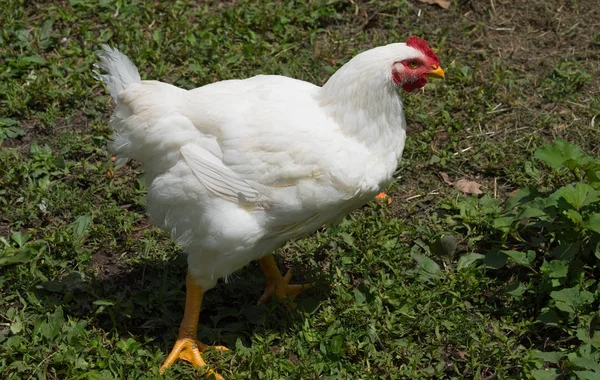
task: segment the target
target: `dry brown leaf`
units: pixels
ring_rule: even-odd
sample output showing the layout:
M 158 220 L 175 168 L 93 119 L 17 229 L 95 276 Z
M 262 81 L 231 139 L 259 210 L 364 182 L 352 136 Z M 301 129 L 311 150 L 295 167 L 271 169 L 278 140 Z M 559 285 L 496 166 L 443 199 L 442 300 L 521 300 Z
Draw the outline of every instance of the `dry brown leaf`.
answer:
M 474 181 L 470 181 L 465 179 L 462 179 L 455 182 L 454 185 L 455 188 L 467 194 L 480 194 L 484 193 L 480 190 L 481 185 L 478 183 Z
M 465 179 L 461 179 L 453 183 L 449 178 L 448 174 L 444 172 L 439 172 L 438 174 L 441 178 L 447 185 L 452 186 L 461 191 L 467 194 L 482 194 L 482 191 L 480 189 L 481 185 L 474 181 L 470 181 Z
M 449 180 L 449 177 L 447 173 L 443 172 L 438 172 L 439 175 L 445 183 L 451 186 L 454 184 L 453 182 Z
M 421 2 L 429 4 L 435 4 L 439 6 L 444 9 L 448 9 L 450 6 L 450 1 L 446 0 L 420 0 Z

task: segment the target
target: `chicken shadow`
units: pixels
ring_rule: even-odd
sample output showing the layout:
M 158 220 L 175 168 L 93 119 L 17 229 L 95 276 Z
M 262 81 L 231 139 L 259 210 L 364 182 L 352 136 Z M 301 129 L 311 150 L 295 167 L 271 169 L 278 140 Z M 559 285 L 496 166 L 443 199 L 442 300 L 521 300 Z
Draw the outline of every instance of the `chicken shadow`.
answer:
M 139 341 L 152 341 L 161 346 L 161 350 L 168 350 L 176 339 L 185 304 L 185 280 L 187 267 L 185 255 L 179 252 L 166 262 L 159 262 L 155 260 L 142 261 L 117 267 L 107 267 L 103 274 L 97 276 L 73 272 L 59 280 L 48 281 L 37 287 L 36 295 L 49 309 L 61 306 L 65 315 L 88 320 L 93 325 L 106 331 L 116 331 L 123 336 L 133 336 Z M 233 347 L 239 339 L 248 346 L 254 334 L 265 332 L 283 332 L 291 326 L 302 323 L 304 315 L 317 309 L 320 302 L 330 296 L 330 273 L 310 271 L 307 266 L 294 267 L 294 279 L 299 282 L 309 282 L 315 285 L 291 301 L 281 301 L 275 298 L 262 305 L 256 305 L 264 289 L 265 281 L 257 264 L 253 262 L 230 276 L 227 281 L 220 280 L 217 286 L 207 292 L 203 300 L 197 337 L 205 343 Z M 285 270 L 280 258 L 276 258 L 280 269 Z

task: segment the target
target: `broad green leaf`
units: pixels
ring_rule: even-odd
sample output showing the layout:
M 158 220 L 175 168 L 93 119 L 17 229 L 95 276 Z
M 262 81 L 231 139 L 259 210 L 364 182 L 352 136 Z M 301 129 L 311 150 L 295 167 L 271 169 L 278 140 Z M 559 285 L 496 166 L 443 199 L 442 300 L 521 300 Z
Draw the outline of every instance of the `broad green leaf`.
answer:
M 39 37 L 39 44 L 41 49 L 47 49 L 51 44 L 51 38 L 50 40 L 53 21 L 51 20 L 46 20 L 42 26 L 40 30 Z
M 93 302 L 94 305 L 105 306 L 112 306 L 114 305 L 114 301 L 110 300 L 106 300 L 102 299 L 104 300 L 97 300 Z
M 553 380 L 557 378 L 558 377 L 560 373 L 558 369 L 541 369 L 539 370 L 532 370 L 531 374 L 535 380 Z
M 547 325 L 554 326 L 558 326 L 560 320 L 558 316 L 555 311 L 551 310 L 548 310 L 541 313 L 538 318 L 539 321 Z
M 600 189 L 600 169 L 597 169 L 593 168 L 595 169 L 590 169 L 586 171 L 586 178 L 589 183 L 597 189 Z
M 38 55 L 33 55 L 31 56 L 21 57 L 19 60 L 20 63 L 31 64 L 44 65 L 48 62 L 45 59 Z
M 49 318 L 49 321 L 52 325 L 60 327 L 64 324 L 65 321 L 64 316 L 63 310 L 61 306 L 58 306 L 55 310 L 54 314 Z
M 600 372 L 586 371 L 573 371 L 576 375 L 578 379 L 583 380 L 600 380 Z
M 472 266 L 477 262 L 483 259 L 485 256 L 481 254 L 477 253 L 470 253 L 461 256 L 458 261 L 457 267 L 458 271 Z
M 562 140 L 559 140 L 554 143 L 546 145 L 537 150 L 534 155 L 536 158 L 545 162 L 554 169 L 557 169 L 567 161 L 572 160 L 576 161 L 584 156 L 583 151 L 578 146 Z
M 457 238 L 451 235 L 449 235 L 436 239 L 430 248 L 431 252 L 439 256 L 452 258 L 456 250 L 458 243 Z
M 161 30 L 157 28 L 157 29 L 154 30 L 152 34 L 152 38 L 155 42 L 160 43 L 162 40 L 162 34 Z
M 521 282 L 517 282 L 506 287 L 504 290 L 507 293 L 517 297 L 523 295 L 527 289 L 527 287 L 522 283 Z
M 570 358 L 571 363 L 578 367 L 588 370 L 599 371 L 600 373 L 600 364 L 591 359 L 586 357 L 575 356 Z
M 41 325 L 40 331 L 44 337 L 50 340 L 54 339 L 60 332 L 65 321 L 63 311 L 61 306 L 58 306 L 53 314 L 48 316 L 48 322 Z
M 196 63 L 191 63 L 189 66 L 189 71 L 196 73 L 198 73 L 202 72 L 203 68 L 203 66 Z
M 545 362 L 554 363 L 558 363 L 565 355 L 565 353 L 557 351 L 551 351 L 547 352 L 536 350 L 532 350 L 531 354 L 535 358 L 542 360 Z
M 477 203 L 481 206 L 481 211 L 486 214 L 492 214 L 500 211 L 500 201 L 487 194 L 478 199 L 475 199 Z
M 23 247 L 28 240 L 30 236 L 31 235 L 25 234 L 21 234 L 21 232 L 17 231 L 16 231 L 11 234 L 11 240 L 13 240 L 17 245 L 17 247 Z
M 0 117 L 0 127 L 5 127 L 3 126 L 9 127 L 13 126 L 17 126 L 21 123 L 18 120 L 7 118 Z
M 15 35 L 20 43 L 21 46 L 24 47 L 28 45 L 30 40 L 31 40 L 31 35 L 29 31 L 25 29 L 20 29 L 15 32 Z
M 582 224 L 583 220 L 583 216 L 577 211 L 572 209 L 570 209 L 566 211 L 566 215 L 575 225 L 579 225 Z
M 549 262 L 544 262 L 541 267 L 541 271 L 549 277 L 552 278 L 566 278 L 569 269 L 567 261 L 560 260 L 556 259 L 558 260 L 553 260 Z
M 133 353 L 137 351 L 141 346 L 141 344 L 137 342 L 133 338 L 129 338 L 126 340 L 122 340 L 118 342 L 116 346 L 121 350 L 126 353 L 132 354 Z
M 575 309 L 570 305 L 562 301 L 557 301 L 554 306 L 559 310 L 565 312 L 569 314 L 571 314 L 575 313 Z
M 592 346 L 598 349 L 600 349 L 600 330 L 595 330 L 597 331 L 592 332 L 593 334 L 589 342 Z
M 189 43 L 192 46 L 196 44 L 197 40 L 193 33 L 193 32 L 187 34 L 186 39 Z
M 441 240 L 441 245 L 448 256 L 453 256 L 456 251 L 458 245 L 458 241 L 456 237 L 451 235 L 450 235 L 443 237 Z
M 579 285 L 576 286 L 571 288 L 566 288 L 558 291 L 554 291 L 550 293 L 551 298 L 552 298 L 557 301 L 562 301 L 566 302 L 570 304 L 574 298 L 578 297 L 580 292 Z
M 557 259 L 562 260 L 569 260 L 575 256 L 579 251 L 581 244 L 579 241 L 574 243 L 561 243 L 551 251 L 551 255 Z
M 42 146 L 41 148 L 35 141 L 31 144 L 30 149 L 30 153 L 34 156 L 48 156 L 52 155 L 52 150 L 46 143 L 43 148 Z
M 357 288 L 356 287 L 353 291 L 356 304 L 359 305 L 360 305 L 364 304 L 366 300 L 366 296 Z
M 585 223 L 585 228 L 600 234 L 600 213 L 597 213 L 590 216 Z
M 297 302 L 298 309 L 308 314 L 312 314 L 318 310 L 320 305 L 321 305 L 321 300 L 315 297 L 304 297 L 300 299 Z
M 583 342 L 591 345 L 597 348 L 600 348 L 600 331 L 596 330 L 597 331 L 590 331 L 590 329 L 586 327 L 582 327 L 584 328 L 578 328 L 576 334 L 577 338 Z
M 582 160 L 578 162 L 578 167 L 585 172 L 585 178 L 586 182 L 596 189 L 600 191 L 600 160 L 595 159 L 590 157 L 587 157 Z
M 419 268 L 422 279 L 428 280 L 432 278 L 437 278 L 441 277 L 443 273 L 439 265 L 434 261 L 430 258 L 421 254 L 417 253 L 413 253 L 413 258 L 416 260 L 418 268 Z
M 561 188 L 557 190 L 556 194 L 560 195 L 564 200 L 576 210 L 579 210 L 584 207 L 596 202 L 600 201 L 600 191 L 596 190 L 591 186 L 587 184 L 581 183 L 577 183 L 575 184 L 570 184 Z
M 10 330 L 12 334 L 16 334 L 20 333 L 23 329 L 23 324 L 20 318 L 15 318 L 10 325 Z
M 514 222 L 516 218 L 513 216 L 510 216 L 506 217 L 502 217 L 494 219 L 493 224 L 494 228 L 504 231 L 508 231 Z
M 497 250 L 493 250 L 488 252 L 483 259 L 483 264 L 487 267 L 495 269 L 499 269 L 506 265 L 508 259 L 507 255 Z
M 91 217 L 88 215 L 82 215 L 78 217 L 77 217 L 76 221 L 73 224 L 73 233 L 76 238 L 81 239 L 86 232 L 91 222 Z
M 264 308 L 260 305 L 246 305 L 241 311 L 244 317 L 251 323 L 257 325 L 262 324 L 263 318 Z
M 540 199 L 529 203 L 521 208 L 521 209 L 517 216 L 519 220 L 531 218 L 536 218 L 545 217 L 548 215 L 545 209 L 546 204 Z
M 10 127 L 1 132 L 0 130 L 0 138 L 6 137 L 11 138 L 15 138 L 20 136 L 24 136 L 26 133 L 24 129 L 19 127 Z M 1 135 L 3 134 L 4 136 Z
M 529 266 L 535 258 L 535 252 L 530 250 L 531 251 L 523 252 L 511 250 L 504 250 L 500 252 L 508 256 L 508 261 L 516 264 Z
M 49 38 L 53 23 L 53 21 L 49 19 L 44 22 L 41 29 L 40 30 L 39 36 L 40 40 L 44 40 Z
M 593 294 L 586 290 L 580 290 L 580 286 L 578 285 L 573 287 L 551 292 L 550 295 L 557 303 L 561 302 L 571 307 L 577 307 L 581 305 L 589 303 L 593 301 Z
M 345 339 L 343 335 L 338 334 L 338 335 L 333 336 L 330 340 L 328 347 L 329 352 L 337 355 L 342 353 Z
M 504 205 L 506 209 L 510 210 L 515 207 L 526 203 L 536 198 L 539 194 L 535 188 L 530 187 L 526 187 L 518 190 L 518 192 L 507 199 Z
M 544 198 L 544 197 L 537 198 L 528 204 L 527 206 L 535 207 L 542 210 L 547 214 L 552 216 L 550 213 L 551 210 L 558 207 L 558 203 L 562 196 L 562 195 L 559 191 L 555 191 L 555 192 Z
M 21 263 L 30 261 L 30 259 L 35 255 L 28 249 L 21 249 L 16 255 L 10 256 L 0 256 L 0 267 Z M 4 254 L 9 251 L 5 249 Z
M 44 281 L 41 285 L 44 289 L 49 291 L 51 292 L 58 293 L 63 291 L 64 287 L 62 283 L 58 281 L 54 281 L 53 280 L 49 281 Z
M 327 348 L 325 340 L 321 340 L 321 341 L 319 345 L 319 350 L 320 350 L 322 354 L 327 355 Z
M 339 235 L 345 243 L 351 246 L 354 246 L 354 238 L 349 234 L 345 232 L 341 232 Z

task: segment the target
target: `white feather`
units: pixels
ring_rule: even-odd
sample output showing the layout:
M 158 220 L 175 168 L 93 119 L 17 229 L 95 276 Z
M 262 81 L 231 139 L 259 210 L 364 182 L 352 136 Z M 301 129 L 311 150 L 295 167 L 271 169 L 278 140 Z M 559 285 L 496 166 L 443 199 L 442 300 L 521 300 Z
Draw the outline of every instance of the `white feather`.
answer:
M 189 144 L 182 147 L 180 151 L 185 161 L 199 181 L 214 195 L 232 202 L 236 202 L 240 203 L 240 199 L 246 202 L 253 202 L 259 199 L 260 193 L 236 173 L 224 165 L 222 162 L 200 145 Z
M 109 89 L 111 96 L 117 101 L 119 93 L 132 84 L 141 82 L 141 78 L 137 69 L 129 59 L 116 48 L 113 49 L 106 45 L 102 45 L 101 50 L 96 52 L 101 61 L 94 66 L 109 73 L 105 75 L 95 72 L 98 79 L 103 81 Z

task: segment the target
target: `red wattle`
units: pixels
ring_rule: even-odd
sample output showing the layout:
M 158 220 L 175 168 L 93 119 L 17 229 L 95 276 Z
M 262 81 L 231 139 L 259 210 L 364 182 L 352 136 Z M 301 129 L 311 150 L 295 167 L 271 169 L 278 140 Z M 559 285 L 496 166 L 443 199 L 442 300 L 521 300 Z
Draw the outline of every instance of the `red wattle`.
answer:
M 422 77 L 416 81 L 404 83 L 402 86 L 403 89 L 408 92 L 411 92 L 419 88 L 421 88 L 425 86 L 427 82 L 427 78 L 428 77 L 424 76 Z

